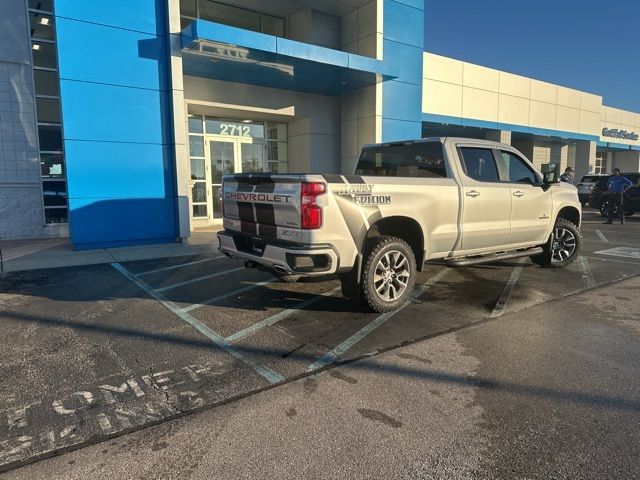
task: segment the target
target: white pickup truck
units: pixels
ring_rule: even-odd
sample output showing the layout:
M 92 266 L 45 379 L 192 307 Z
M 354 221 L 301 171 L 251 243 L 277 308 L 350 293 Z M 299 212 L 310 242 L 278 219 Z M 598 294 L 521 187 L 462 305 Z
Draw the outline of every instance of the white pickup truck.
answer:
M 221 253 L 244 260 L 247 267 L 269 268 L 287 282 L 300 277 L 339 274 L 344 295 L 362 301 L 376 312 L 390 311 L 402 305 L 412 291 L 417 273 L 427 260 L 442 260 L 451 268 L 527 256 L 542 267 L 565 266 L 577 259 L 581 246 L 581 207 L 575 187 L 541 174 L 519 151 L 508 145 L 488 141 L 462 138 L 429 138 L 420 140 L 369 145 L 363 149 L 354 175 L 322 174 L 279 174 L 251 173 L 224 176 L 223 187 L 224 229 L 218 234 Z

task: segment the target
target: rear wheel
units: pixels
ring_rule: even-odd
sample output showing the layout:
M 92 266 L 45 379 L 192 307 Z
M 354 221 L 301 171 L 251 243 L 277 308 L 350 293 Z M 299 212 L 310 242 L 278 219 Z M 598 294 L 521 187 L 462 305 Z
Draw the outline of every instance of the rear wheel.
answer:
M 543 253 L 531 257 L 532 262 L 544 267 L 565 267 L 574 262 L 579 255 L 582 243 L 582 236 L 578 227 L 569 221 L 561 218 L 557 220 L 549 240 L 543 247 Z
M 410 246 L 404 240 L 394 237 L 382 236 L 376 238 L 365 256 L 361 285 L 363 299 L 372 310 L 382 313 L 394 310 L 403 304 L 412 292 L 416 277 L 416 265 L 415 256 Z
M 604 201 L 600 208 L 600 212 L 603 217 L 608 217 L 609 213 L 608 214 L 609 203 L 608 201 Z M 613 217 L 616 218 L 620 218 L 620 209 L 619 205 L 615 205 L 614 208 Z M 625 216 L 627 217 L 631 216 L 636 212 L 634 211 L 625 211 Z

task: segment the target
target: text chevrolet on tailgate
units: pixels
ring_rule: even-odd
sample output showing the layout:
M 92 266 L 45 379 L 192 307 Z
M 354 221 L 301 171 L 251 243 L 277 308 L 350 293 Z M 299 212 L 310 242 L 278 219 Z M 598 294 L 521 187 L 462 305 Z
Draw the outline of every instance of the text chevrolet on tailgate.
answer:
M 338 274 L 344 295 L 364 302 L 377 312 L 393 310 L 406 301 L 413 288 L 417 272 L 427 260 L 441 259 L 452 267 L 527 256 L 541 266 L 566 266 L 577 258 L 581 245 L 581 207 L 575 186 L 546 179 L 520 152 L 510 146 L 482 140 L 455 138 L 431 138 L 414 141 L 370 145 L 363 149 L 354 175 L 322 174 L 244 174 L 225 176 L 223 186 L 224 230 L 219 233 L 220 250 L 231 257 L 244 259 L 247 266 L 272 269 L 283 281 L 293 281 L 300 277 Z

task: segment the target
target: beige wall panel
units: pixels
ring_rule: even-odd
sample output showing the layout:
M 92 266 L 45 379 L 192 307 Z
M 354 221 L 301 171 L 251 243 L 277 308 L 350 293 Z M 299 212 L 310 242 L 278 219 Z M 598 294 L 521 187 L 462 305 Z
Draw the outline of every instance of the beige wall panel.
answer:
M 506 95 L 499 95 L 499 103 L 498 122 L 528 126 L 529 122 L 529 100 L 525 98 L 517 97 Z
M 377 27 L 377 20 L 376 22 L 377 11 L 376 2 L 374 1 L 365 5 L 358 9 L 358 19 L 359 39 L 369 35 L 376 33 Z
M 423 56 L 423 75 L 425 78 L 462 85 L 463 77 L 463 62 L 453 59 L 425 52 Z
M 376 116 L 369 116 L 371 117 L 362 118 L 358 119 L 358 151 L 364 144 L 371 144 L 376 142 L 375 136 L 376 124 Z
M 531 80 L 528 78 L 504 72 L 499 72 L 499 93 L 514 96 L 525 98 L 529 98 L 530 96 Z
M 347 121 L 342 123 L 341 139 L 342 145 L 342 155 L 345 157 L 354 157 L 358 156 L 359 152 L 357 135 L 358 133 L 358 120 Z
M 601 118 L 600 114 L 593 112 L 581 110 L 580 117 L 580 128 L 579 133 L 595 135 L 599 137 L 601 132 Z
M 358 12 L 359 11 L 355 10 L 341 17 L 341 45 L 345 45 L 350 44 L 358 40 Z
M 341 118 L 342 122 L 353 120 L 357 119 L 358 115 L 358 91 L 349 91 L 351 92 L 346 92 L 341 95 Z
M 592 112 L 600 113 L 602 106 L 602 97 L 597 95 L 591 94 L 592 93 L 581 92 L 581 110 L 586 110 Z
M 466 87 L 463 87 L 463 94 L 462 117 L 497 122 L 498 116 L 498 94 L 493 92 Z
M 492 69 L 468 63 L 464 63 L 463 74 L 463 85 L 467 87 L 472 87 L 478 89 L 487 90 L 493 92 L 498 92 L 499 82 L 499 71 Z
M 537 101 L 555 104 L 557 103 L 558 93 L 558 86 L 545 82 L 543 82 L 533 79 L 531 81 L 531 99 Z
M 604 120 L 608 123 L 622 124 L 621 117 L 622 112 L 621 110 L 610 107 L 605 107 L 605 116 Z
M 581 96 L 579 91 L 560 86 L 559 85 L 557 93 L 557 104 L 567 107 L 580 110 L 581 106 Z
M 533 100 L 530 103 L 529 125 L 533 127 L 549 129 L 556 129 L 556 123 L 557 105 Z
M 635 128 L 636 124 L 636 120 L 637 114 L 636 114 L 632 112 L 622 110 L 621 113 L 621 123 L 627 127 L 628 128 Z
M 374 58 L 376 58 L 377 49 L 378 45 L 377 38 L 379 34 L 375 33 L 369 35 L 358 40 L 358 49 L 357 54 Z
M 376 88 L 377 87 L 373 86 L 362 88 L 357 90 L 358 106 L 358 118 L 367 117 L 371 116 L 376 115 Z
M 556 130 L 566 131 L 571 132 L 579 132 L 580 126 L 580 109 L 570 108 L 560 105 L 557 106 L 556 125 Z
M 462 116 L 462 86 L 431 80 L 425 79 L 423 83 L 423 112 L 459 117 Z

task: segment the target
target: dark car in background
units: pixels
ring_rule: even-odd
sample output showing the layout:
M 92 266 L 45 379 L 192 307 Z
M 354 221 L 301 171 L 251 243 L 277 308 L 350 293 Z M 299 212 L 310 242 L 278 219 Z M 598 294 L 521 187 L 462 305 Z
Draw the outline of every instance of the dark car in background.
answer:
M 609 200 L 609 194 L 607 186 L 607 182 L 611 176 L 607 175 L 599 178 L 597 182 L 592 188 L 588 203 L 589 206 L 599 210 L 602 216 L 608 216 Z M 622 173 L 622 175 L 629 179 L 634 185 L 625 192 L 624 202 L 625 215 L 629 216 L 640 210 L 640 173 Z M 615 211 L 613 216 L 618 217 L 619 212 Z
M 579 183 L 575 184 L 578 190 L 578 194 L 580 202 L 583 206 L 587 206 L 592 189 L 601 178 L 608 177 L 607 175 L 599 174 L 590 174 L 582 177 Z

